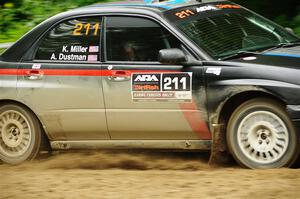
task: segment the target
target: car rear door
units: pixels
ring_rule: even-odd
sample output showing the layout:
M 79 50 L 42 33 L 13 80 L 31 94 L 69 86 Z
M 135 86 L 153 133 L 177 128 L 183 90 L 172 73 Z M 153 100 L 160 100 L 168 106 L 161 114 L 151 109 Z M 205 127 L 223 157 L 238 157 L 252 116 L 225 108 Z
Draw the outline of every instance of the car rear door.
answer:
M 110 135 L 112 139 L 138 139 L 143 140 L 147 139 L 151 140 L 166 139 L 178 140 L 191 139 L 210 139 L 210 135 L 206 126 L 206 121 L 207 115 L 205 109 L 206 100 L 202 67 L 186 68 L 181 65 L 164 65 L 158 62 L 158 50 L 166 48 L 181 48 L 181 43 L 172 34 L 155 21 L 141 17 L 115 16 L 106 17 L 105 36 L 105 44 L 106 48 L 105 55 L 106 62 L 103 65 L 103 87 L 108 127 Z
M 35 47 L 36 51 L 32 61 L 24 61 L 19 68 L 20 74 L 17 85 L 18 89 L 18 98 L 33 109 L 42 122 L 52 140 L 85 140 L 106 139 L 110 139 L 107 129 L 101 78 L 102 72 L 99 60 L 100 54 L 100 37 L 102 17 L 79 17 L 70 19 L 61 22 L 44 35 Z

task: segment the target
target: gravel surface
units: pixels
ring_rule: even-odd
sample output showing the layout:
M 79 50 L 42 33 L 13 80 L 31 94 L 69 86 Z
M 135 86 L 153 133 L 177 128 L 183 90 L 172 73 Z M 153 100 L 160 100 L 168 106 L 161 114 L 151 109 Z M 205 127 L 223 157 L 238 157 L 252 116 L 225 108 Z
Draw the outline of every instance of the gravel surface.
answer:
M 43 198 L 63 199 L 68 198 L 72 199 L 91 198 L 103 199 L 108 198 L 126 198 L 130 199 L 163 198 L 181 199 L 186 198 L 262 198 L 266 199 L 271 198 L 300 198 L 300 169 L 246 170 L 234 164 L 211 168 L 207 164 L 209 154 L 173 153 L 121 152 L 89 152 L 58 154 L 52 156 L 48 158 L 27 163 L 18 166 L 0 165 L 0 198 L 24 199 Z

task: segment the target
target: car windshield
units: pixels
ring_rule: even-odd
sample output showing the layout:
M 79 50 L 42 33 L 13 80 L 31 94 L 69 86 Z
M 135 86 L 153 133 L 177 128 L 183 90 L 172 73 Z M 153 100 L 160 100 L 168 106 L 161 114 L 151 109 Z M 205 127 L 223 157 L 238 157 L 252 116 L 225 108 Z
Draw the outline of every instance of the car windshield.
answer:
M 207 52 L 212 58 L 221 60 L 226 57 L 245 51 L 260 52 L 279 45 L 292 43 L 300 40 L 295 36 L 283 28 L 264 18 L 237 5 L 231 4 L 207 4 L 209 5 L 193 6 L 167 13 L 168 18 L 193 41 L 201 48 Z

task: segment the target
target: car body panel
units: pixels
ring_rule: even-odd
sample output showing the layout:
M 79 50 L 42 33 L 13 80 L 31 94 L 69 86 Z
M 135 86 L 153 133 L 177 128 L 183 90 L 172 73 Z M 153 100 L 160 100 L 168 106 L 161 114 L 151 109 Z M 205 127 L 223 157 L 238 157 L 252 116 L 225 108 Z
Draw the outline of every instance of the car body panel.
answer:
M 18 67 L 16 63 L 6 62 L 1 62 L 0 60 L 0 77 L 1 75 L 0 84 L 1 90 L 0 94 L 0 98 L 3 100 L 15 100 L 16 98 L 17 72 Z
M 207 72 L 207 68 L 218 68 L 221 72 L 219 76 L 212 74 L 206 74 L 207 81 L 207 92 L 209 104 L 209 113 L 218 114 L 222 108 L 226 101 L 239 94 L 244 93 L 251 92 L 264 93 L 280 100 L 288 105 L 295 105 L 299 104 L 299 76 L 300 74 L 298 68 L 300 65 L 299 59 L 287 56 L 285 57 L 280 57 L 276 55 L 254 55 L 249 57 L 237 59 L 225 62 L 223 61 L 209 61 L 205 63 Z M 294 115 L 291 119 L 296 119 Z
M 18 76 L 17 93 L 19 101 L 30 107 L 39 117 L 42 122 L 46 127 L 46 131 L 52 139 L 70 139 L 74 140 L 81 139 L 109 139 L 106 122 L 104 102 L 102 93 L 101 74 L 101 66 L 98 64 L 87 65 L 79 64 L 27 63 L 21 63 L 19 69 L 22 74 Z M 39 71 L 42 75 L 41 79 L 30 79 L 27 74 L 31 71 Z M 35 65 L 40 67 L 37 69 L 33 69 Z M 86 73 L 91 74 L 93 75 L 86 75 Z
M 127 71 L 127 75 L 128 79 L 124 81 L 112 81 L 110 76 L 103 78 L 103 88 L 105 101 L 108 126 L 112 139 L 200 139 L 210 139 L 211 136 L 206 126 L 206 122 L 207 114 L 205 110 L 206 98 L 202 67 L 198 67 L 193 70 L 187 70 L 181 66 L 162 65 L 149 65 L 137 64 L 133 66 L 121 64 L 105 64 L 103 68 L 112 67 L 116 71 Z M 193 106 L 186 105 L 192 102 L 165 101 L 153 101 L 135 102 L 132 98 L 131 77 L 131 73 L 138 74 L 174 74 L 183 72 L 188 71 L 193 73 L 193 79 L 192 92 L 193 94 L 192 101 Z M 195 123 L 203 127 L 194 129 Z M 194 104 L 199 100 L 198 105 Z

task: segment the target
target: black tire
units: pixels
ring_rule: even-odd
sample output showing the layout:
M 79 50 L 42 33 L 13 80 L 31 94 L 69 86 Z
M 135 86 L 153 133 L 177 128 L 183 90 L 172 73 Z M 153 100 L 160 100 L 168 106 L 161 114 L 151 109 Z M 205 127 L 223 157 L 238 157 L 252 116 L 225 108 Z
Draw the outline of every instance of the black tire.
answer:
M 227 144 L 230 152 L 238 163 L 242 166 L 248 168 L 272 168 L 289 167 L 293 165 L 297 158 L 299 153 L 299 142 L 298 135 L 283 105 L 273 100 L 265 98 L 256 98 L 248 101 L 242 104 L 235 110 L 231 116 L 227 126 Z
M 19 164 L 27 160 L 31 160 L 35 158 L 38 154 L 41 148 L 42 138 L 42 131 L 41 126 L 37 118 L 31 111 L 24 107 L 14 104 L 7 104 L 0 107 L 0 160 L 5 163 L 12 164 Z

